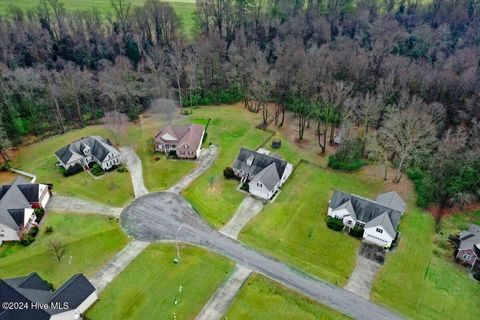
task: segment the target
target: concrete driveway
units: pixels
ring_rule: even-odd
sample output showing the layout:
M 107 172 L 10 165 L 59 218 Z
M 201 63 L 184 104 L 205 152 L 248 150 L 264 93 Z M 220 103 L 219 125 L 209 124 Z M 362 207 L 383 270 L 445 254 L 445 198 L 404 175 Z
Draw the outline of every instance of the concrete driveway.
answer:
M 142 163 L 140 159 L 133 149 L 129 147 L 122 147 L 120 149 L 123 159 L 126 164 L 131 176 L 133 188 L 134 190 L 135 198 L 145 195 L 149 192 L 148 191 L 144 184 Z
M 170 192 L 148 194 L 139 198 L 125 208 L 121 215 L 121 224 L 125 231 L 138 240 L 150 242 L 164 240 L 176 240 L 202 246 L 227 257 L 237 262 L 317 301 L 356 319 L 383 319 L 387 320 L 401 319 L 400 316 L 391 311 L 372 303 L 367 300 L 345 290 L 302 272 L 272 258 L 266 256 L 233 239 L 226 236 L 208 226 L 179 194 Z
M 223 234 L 231 238 L 236 239 L 241 231 L 245 225 L 263 209 L 263 202 L 250 196 L 247 196 L 242 202 L 236 212 L 232 218 L 220 231 Z

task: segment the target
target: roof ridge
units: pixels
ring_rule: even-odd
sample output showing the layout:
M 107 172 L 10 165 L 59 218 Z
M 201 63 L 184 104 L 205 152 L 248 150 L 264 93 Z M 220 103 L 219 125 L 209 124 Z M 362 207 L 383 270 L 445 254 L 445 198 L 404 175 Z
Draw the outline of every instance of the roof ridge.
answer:
M 386 209 L 393 211 L 401 215 L 402 213 L 392 208 L 387 207 L 381 204 L 380 204 L 374 200 L 361 196 L 356 194 L 344 192 L 337 189 L 333 189 L 337 192 L 340 192 L 344 194 L 356 197 L 361 199 L 364 200 L 368 201 Z

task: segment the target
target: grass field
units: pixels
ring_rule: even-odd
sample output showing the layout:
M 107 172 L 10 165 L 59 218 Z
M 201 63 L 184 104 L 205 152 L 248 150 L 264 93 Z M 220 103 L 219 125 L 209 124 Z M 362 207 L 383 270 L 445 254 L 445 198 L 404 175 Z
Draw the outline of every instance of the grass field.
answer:
M 174 160 L 166 159 L 166 156 L 158 152 L 154 152 L 153 138 L 167 123 L 159 114 L 144 114 L 135 125 L 131 125 L 128 132 L 127 144 L 134 148 L 142 161 L 142 165 L 145 185 L 149 191 L 153 192 L 167 189 L 177 182 L 185 175 L 196 167 L 197 162 L 189 160 Z M 156 158 L 160 158 L 157 162 Z
M 129 173 L 122 173 L 115 171 L 109 172 L 102 176 L 98 179 L 94 179 L 90 174 L 83 172 L 68 177 L 64 177 L 59 169 L 55 165 L 57 161 L 53 153 L 68 143 L 89 135 L 100 135 L 106 138 L 111 138 L 110 131 L 101 126 L 90 126 L 82 129 L 69 131 L 65 134 L 52 137 L 35 144 L 20 148 L 19 152 L 14 157 L 12 164 L 15 168 L 29 172 L 37 176 L 37 181 L 47 183 L 53 183 L 54 187 L 53 191 L 58 194 L 83 198 L 116 206 L 122 206 L 129 202 L 133 199 L 133 191 Z
M 185 190 L 183 194 L 205 220 L 218 229 L 227 223 L 245 196 L 244 194 L 235 190 L 239 182 L 235 180 L 226 180 L 223 176 L 223 169 L 233 164 L 241 147 L 251 148 L 255 150 L 272 134 L 255 128 L 259 120 L 259 115 L 248 112 L 238 103 L 233 106 L 204 107 L 194 110 L 190 117 L 191 121 L 212 118 L 208 129 L 208 136 L 203 146 L 208 146 L 209 142 L 219 146 L 219 154 L 214 165 L 198 179 L 194 181 L 190 187 Z
M 372 295 L 374 301 L 383 303 L 407 316 L 417 319 L 453 319 L 457 317 L 464 320 L 480 319 L 480 312 L 478 308 L 480 288 L 478 282 L 470 278 L 466 268 L 456 265 L 452 260 L 452 250 L 448 245 L 446 240 L 449 233 L 456 233 L 467 225 L 466 218 L 480 224 L 480 213 L 463 216 L 459 215 L 444 219 L 441 234 L 435 235 L 433 218 L 428 214 L 423 212 L 410 203 L 407 214 L 403 217 L 400 225 L 401 239 L 398 249 L 389 256 L 385 265 L 381 270 L 373 286 Z
M 252 275 L 243 286 L 230 307 L 224 319 L 238 320 L 236 319 L 253 319 L 257 320 L 268 319 L 291 319 L 314 320 L 332 320 L 349 319 L 349 318 L 329 308 L 312 301 L 305 297 L 297 294 L 286 288 L 259 275 Z
M 86 215 L 64 214 L 49 212 L 34 243 L 27 247 L 17 244 L 7 245 L 6 249 L 12 251 L 4 257 L 0 251 L 0 278 L 5 278 L 26 275 L 32 272 L 37 272 L 45 279 L 57 286 L 61 284 L 74 274 L 81 273 L 91 276 L 122 248 L 127 244 L 128 240 L 117 222 L 106 217 L 97 215 Z M 65 245 L 65 253 L 60 263 L 56 259 L 48 250 L 48 243 L 54 239 L 60 240 Z M 51 226 L 54 231 L 50 234 L 45 234 L 45 226 Z
M 354 267 L 356 254 L 360 241 L 345 234 L 328 229 L 325 222 L 328 202 L 335 188 L 362 195 L 372 197 L 379 193 L 382 188 L 381 182 L 367 180 L 358 175 L 349 175 L 325 169 L 321 169 L 307 164 L 300 164 L 284 186 L 280 194 L 273 204 L 268 204 L 260 214 L 250 221 L 240 234 L 240 240 L 305 271 L 333 283 L 341 286 L 345 284 Z
M 176 254 L 174 245 L 166 244 L 155 244 L 150 246 L 129 265 L 101 294 L 101 300 L 90 309 L 87 314 L 88 318 L 97 320 L 106 319 L 173 319 L 174 312 L 177 319 L 194 319 L 217 288 L 229 275 L 232 270 L 233 264 L 225 258 L 193 246 L 185 246 L 181 248 L 182 261 L 176 265 L 172 261 Z M 179 303 L 174 305 L 175 299 Z
M 195 0 L 166 0 L 170 3 L 181 20 L 186 33 L 191 35 L 194 25 L 194 21 L 193 17 L 195 10 Z M 65 8 L 70 11 L 79 10 L 88 10 L 95 7 L 101 12 L 107 14 L 112 12 L 111 1 L 109 0 L 61 0 L 65 4 Z M 0 0 L 0 11 L 6 11 L 11 4 L 24 9 L 34 9 L 39 2 L 39 0 Z M 129 0 L 130 3 L 135 6 L 143 5 L 146 0 Z

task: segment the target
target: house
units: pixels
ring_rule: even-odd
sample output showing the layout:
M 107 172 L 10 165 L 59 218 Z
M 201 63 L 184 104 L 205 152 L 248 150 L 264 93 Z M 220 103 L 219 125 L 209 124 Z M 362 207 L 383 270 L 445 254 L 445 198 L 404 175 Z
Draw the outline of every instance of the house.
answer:
M 473 267 L 475 266 L 475 264 L 480 262 L 480 226 L 472 224 L 470 224 L 468 230 L 461 232 L 459 236 L 460 243 L 458 249 L 458 251 L 456 255 L 456 259 L 462 263 Z
M 276 193 L 291 174 L 293 169 L 291 164 L 275 156 L 271 156 L 265 152 L 251 151 L 242 147 L 232 168 L 236 176 L 240 178 L 242 183 L 248 183 L 249 188 L 249 192 L 253 195 L 263 199 L 271 199 Z
M 406 205 L 402 198 L 395 192 L 388 192 L 379 195 L 375 201 L 355 195 L 346 193 L 339 191 L 335 191 L 329 203 L 328 212 L 328 216 L 342 220 L 344 227 L 350 229 L 356 226 L 364 229 L 363 240 L 369 242 L 379 245 L 386 248 L 390 247 L 393 241 L 397 236 L 396 228 L 405 209 Z
M 81 165 L 84 169 L 88 169 L 91 163 L 96 163 L 104 170 L 108 170 L 115 166 L 121 165 L 122 160 L 120 152 L 115 148 L 114 148 L 109 140 L 99 136 L 89 136 L 73 142 L 54 152 L 60 166 L 67 170 L 77 165 Z
M 85 312 L 90 306 L 98 300 L 98 296 L 95 288 L 86 278 L 83 274 L 78 274 L 73 276 L 60 287 L 56 290 L 52 291 L 49 285 L 36 273 L 31 273 L 30 275 L 11 279 L 0 280 L 0 301 L 2 304 L 0 308 L 0 320 L 72 320 L 81 319 L 81 314 Z M 8 304 L 21 307 L 9 308 Z
M 174 126 L 168 125 L 154 137 L 155 151 L 163 152 L 168 155 L 171 152 L 175 152 L 178 158 L 194 159 L 199 157 L 202 143 L 205 132 L 205 127 L 202 125 L 193 124 L 186 126 Z
M 45 208 L 51 196 L 51 193 L 48 186 L 44 184 L 40 184 L 32 183 L 21 177 L 17 177 L 11 185 L 2 185 L 0 188 L 0 244 L 4 241 L 16 241 L 20 240 L 23 234 L 28 231 L 32 226 L 36 225 L 36 217 L 34 213 L 34 208 Z

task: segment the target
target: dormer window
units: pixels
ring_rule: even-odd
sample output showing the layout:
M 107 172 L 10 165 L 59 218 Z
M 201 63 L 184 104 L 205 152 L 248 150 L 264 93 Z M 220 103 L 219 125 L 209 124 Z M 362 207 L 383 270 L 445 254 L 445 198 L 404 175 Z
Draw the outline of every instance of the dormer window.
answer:
M 376 232 L 381 233 L 383 233 L 383 229 L 379 228 L 376 228 Z
M 246 162 L 248 166 L 251 166 L 254 160 L 254 156 L 253 154 L 248 157 Z
M 84 156 L 85 155 L 89 155 L 91 152 L 90 148 L 87 146 L 86 145 L 83 149 Z

